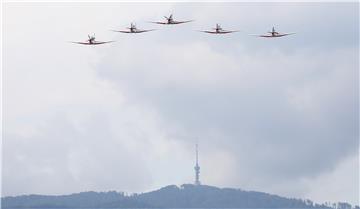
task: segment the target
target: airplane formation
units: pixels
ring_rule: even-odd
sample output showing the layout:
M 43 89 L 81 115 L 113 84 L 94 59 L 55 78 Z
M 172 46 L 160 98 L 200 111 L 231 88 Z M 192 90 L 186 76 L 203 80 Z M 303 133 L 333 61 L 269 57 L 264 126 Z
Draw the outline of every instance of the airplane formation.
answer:
M 135 24 L 131 23 L 129 27 L 125 28 L 128 30 L 112 30 L 110 31 L 122 33 L 133 34 L 149 32 L 156 30 L 157 29 L 138 29 Z M 217 23 L 215 27 L 210 30 L 202 30 L 198 31 L 201 32 L 211 34 L 226 34 L 240 32 L 237 30 L 225 30 L 218 24 Z M 175 21 L 172 14 L 168 17 L 164 15 L 165 21 L 163 22 L 159 21 L 153 22 L 149 22 L 151 23 L 165 25 L 172 25 L 188 23 L 194 21 L 194 20 L 179 21 Z M 274 27 L 273 27 L 271 31 L 267 32 L 266 34 L 258 35 L 253 35 L 253 36 L 265 38 L 277 38 L 295 34 L 296 33 L 280 33 L 276 31 Z M 96 41 L 95 39 L 95 35 L 92 36 L 88 35 L 88 39 L 86 41 L 82 42 L 70 42 L 72 43 L 86 45 L 98 45 L 115 42 L 116 41 Z

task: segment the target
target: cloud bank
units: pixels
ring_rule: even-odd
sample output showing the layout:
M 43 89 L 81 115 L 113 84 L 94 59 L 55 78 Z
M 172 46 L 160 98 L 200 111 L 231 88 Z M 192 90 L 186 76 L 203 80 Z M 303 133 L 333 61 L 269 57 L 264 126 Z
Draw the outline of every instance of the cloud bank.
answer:
M 359 104 L 358 80 L 359 56 L 358 7 L 348 3 L 206 3 L 166 4 L 23 4 L 10 3 L 5 6 L 4 62 L 3 191 L 3 196 L 30 193 L 60 194 L 88 190 L 117 190 L 133 192 L 145 191 L 169 184 L 193 182 L 194 143 L 200 143 L 201 180 L 204 184 L 264 191 L 292 197 L 310 198 L 319 201 L 347 201 L 358 204 L 359 188 L 358 172 Z M 177 19 L 197 19 L 194 23 L 172 27 L 159 27 L 159 31 L 133 36 L 103 32 L 115 27 L 124 27 L 135 19 L 140 28 L 152 27 L 144 21 L 156 20 L 172 12 Z M 116 44 L 95 48 L 78 47 L 63 42 L 85 36 L 96 27 L 98 40 L 117 39 Z M 216 23 L 221 23 L 224 28 L 244 30 L 239 34 L 220 37 L 197 33 L 196 30 L 212 27 Z M 295 36 L 274 40 L 265 40 L 246 35 L 265 32 L 274 25 L 282 32 L 298 32 Z M 330 195 L 325 187 L 334 191 Z

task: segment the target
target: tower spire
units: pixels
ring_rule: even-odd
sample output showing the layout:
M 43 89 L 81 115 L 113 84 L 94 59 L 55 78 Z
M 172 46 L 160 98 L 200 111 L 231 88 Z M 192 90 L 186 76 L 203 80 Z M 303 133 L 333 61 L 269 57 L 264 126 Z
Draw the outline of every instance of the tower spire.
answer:
M 195 185 L 200 185 L 199 175 L 200 173 L 200 167 L 198 163 L 198 144 L 196 144 L 196 151 L 195 149 L 196 153 L 196 164 L 194 168 L 195 170 Z

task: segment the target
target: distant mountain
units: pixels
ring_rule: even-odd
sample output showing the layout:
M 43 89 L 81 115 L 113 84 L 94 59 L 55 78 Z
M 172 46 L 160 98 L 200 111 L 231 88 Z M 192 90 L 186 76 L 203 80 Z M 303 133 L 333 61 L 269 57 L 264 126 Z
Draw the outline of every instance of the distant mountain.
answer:
M 202 185 L 198 186 L 190 184 L 185 184 L 180 187 L 173 185 L 167 186 L 155 191 L 127 196 L 123 193 L 113 192 L 84 192 L 75 194 L 58 196 L 31 195 L 27 195 L 12 197 L 3 197 L 1 203 L 2 208 L 333 208 L 328 205 L 323 205 L 315 204 L 309 200 L 286 198 L 261 192 L 245 191 L 239 189 L 223 188 L 219 188 L 211 186 Z M 333 205 L 340 209 L 351 209 L 351 205 L 344 203 Z

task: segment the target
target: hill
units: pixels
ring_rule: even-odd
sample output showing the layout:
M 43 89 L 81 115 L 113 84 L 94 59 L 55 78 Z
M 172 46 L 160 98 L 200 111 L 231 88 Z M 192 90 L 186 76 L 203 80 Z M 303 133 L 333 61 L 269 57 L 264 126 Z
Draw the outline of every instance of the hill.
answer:
M 13 197 L 3 197 L 1 204 L 2 208 L 331 208 L 331 206 L 314 204 L 313 201 L 282 197 L 261 192 L 245 191 L 239 189 L 225 188 L 220 188 L 204 185 L 197 186 L 190 184 L 185 184 L 179 187 L 172 185 L 161 188 L 161 189 L 145 193 L 135 194 L 128 196 L 118 192 L 84 192 L 75 194 L 58 196 L 34 195 L 25 195 Z M 348 209 L 349 204 L 344 203 L 341 205 L 343 209 Z

